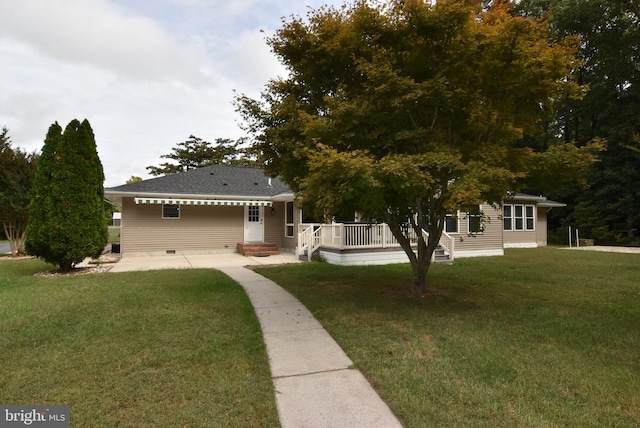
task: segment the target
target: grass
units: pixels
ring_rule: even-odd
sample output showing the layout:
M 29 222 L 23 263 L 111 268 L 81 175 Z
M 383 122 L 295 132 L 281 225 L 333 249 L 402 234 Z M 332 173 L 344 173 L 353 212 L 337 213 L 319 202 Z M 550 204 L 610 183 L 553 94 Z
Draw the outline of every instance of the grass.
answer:
M 300 299 L 334 337 L 407 427 L 603 427 L 640 427 L 640 255 L 581 252 L 547 248 L 527 250 L 507 250 L 505 257 L 456 260 L 454 265 L 434 265 L 428 279 L 437 292 L 426 298 L 411 297 L 407 292 L 411 273 L 407 265 L 349 267 L 315 264 L 257 269 L 260 273 L 274 280 Z
M 119 228 L 115 229 L 109 229 L 109 233 L 108 242 L 120 242 L 121 234 L 121 229 Z
M 53 268 L 37 260 L 5 261 L 0 262 L 0 386 L 0 404 L 70 404 L 72 427 L 129 427 L 278 426 L 278 420 L 267 357 L 258 322 L 250 302 L 239 285 L 221 273 L 209 270 L 185 270 L 46 277 L 34 277 L 34 273 Z

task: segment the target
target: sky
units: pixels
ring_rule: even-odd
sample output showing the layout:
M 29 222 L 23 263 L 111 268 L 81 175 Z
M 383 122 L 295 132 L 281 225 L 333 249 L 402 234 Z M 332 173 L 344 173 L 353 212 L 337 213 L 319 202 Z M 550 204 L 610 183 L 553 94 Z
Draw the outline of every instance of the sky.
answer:
M 166 162 L 159 156 L 170 153 L 174 146 L 194 135 L 212 143 L 218 138 L 238 138 L 247 135 L 241 128 L 242 121 L 233 104 L 235 94 L 245 94 L 256 99 L 269 79 L 286 75 L 286 71 L 266 44 L 265 38 L 272 35 L 282 24 L 281 17 L 304 16 L 310 8 L 317 8 L 324 4 L 340 5 L 339 0 L 0 0 L 0 128 L 6 126 L 14 148 L 40 152 L 49 126 L 57 121 L 63 128 L 73 119 L 88 119 L 94 131 L 98 151 L 105 173 L 105 188 L 123 184 L 132 176 L 150 178 L 145 167 Z

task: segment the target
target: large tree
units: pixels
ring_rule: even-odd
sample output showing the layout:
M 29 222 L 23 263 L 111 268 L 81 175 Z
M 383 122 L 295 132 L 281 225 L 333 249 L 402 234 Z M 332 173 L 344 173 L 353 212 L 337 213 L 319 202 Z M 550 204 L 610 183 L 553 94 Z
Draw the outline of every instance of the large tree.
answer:
M 633 243 L 640 227 L 640 149 L 640 16 L 637 2 L 629 0 L 524 0 L 518 5 L 517 12 L 526 16 L 549 16 L 552 40 L 559 40 L 568 36 L 580 36 L 578 56 L 583 64 L 574 72 L 577 80 L 591 89 L 581 100 L 563 97 L 556 100 L 554 117 L 547 123 L 550 131 L 544 138 L 538 138 L 538 143 L 545 144 L 557 137 L 565 141 L 575 141 L 582 145 L 598 137 L 607 141 L 607 151 L 601 154 L 602 161 L 596 164 L 588 177 L 588 189 L 565 186 L 560 195 L 569 205 L 568 223 L 580 229 L 581 235 L 594 238 L 601 243 Z M 532 191 L 539 191 L 539 187 L 533 186 Z
M 11 143 L 6 126 L 0 134 L 0 222 L 4 233 L 10 244 L 11 251 L 14 256 L 24 253 L 24 245 L 28 220 L 30 197 L 37 165 L 38 155 L 34 153 L 28 153 L 20 149 L 11 148 Z
M 312 209 L 317 217 L 326 217 L 346 209 L 359 212 L 366 220 L 386 222 L 409 258 L 413 270 L 412 291 L 424 294 L 432 255 L 442 234 L 447 213 L 476 210 L 481 202 L 500 203 L 507 190 L 515 190 L 534 164 L 540 166 L 546 154 L 513 144 L 526 134 L 538 132 L 536 125 L 551 113 L 552 98 L 564 95 L 579 96 L 581 88 L 572 80 L 577 40 L 571 37 L 549 44 L 547 21 L 510 16 L 510 2 L 492 2 L 489 8 L 480 1 L 439 1 L 405 0 L 385 3 L 358 1 L 338 9 L 326 7 L 310 11 L 306 18 L 295 16 L 283 22 L 283 27 L 267 42 L 289 71 L 288 77 L 269 81 L 260 100 L 238 97 L 238 107 L 262 151 L 268 173 L 279 175 L 298 193 L 305 208 Z M 575 147 L 556 149 L 556 154 L 565 158 Z M 590 160 L 591 154 L 577 150 L 577 155 Z
M 105 217 L 104 200 L 104 173 L 96 148 L 95 137 L 88 121 L 72 120 L 64 130 L 56 123 L 50 127 L 46 137 L 35 179 L 30 210 L 30 221 L 27 229 L 26 246 L 27 252 L 59 266 L 61 271 L 68 271 L 77 263 L 89 256 L 96 257 L 100 255 L 106 244 L 108 237 L 108 229 Z
M 155 176 L 171 174 L 205 166 L 220 164 L 224 165 L 247 166 L 257 166 L 257 155 L 254 150 L 253 146 L 248 146 L 243 138 L 236 140 L 217 138 L 214 144 L 192 135 L 186 141 L 178 143 L 172 149 L 171 153 L 161 156 L 161 158 L 174 160 L 178 164 L 171 162 L 165 162 L 157 166 L 150 166 L 146 167 L 150 174 Z

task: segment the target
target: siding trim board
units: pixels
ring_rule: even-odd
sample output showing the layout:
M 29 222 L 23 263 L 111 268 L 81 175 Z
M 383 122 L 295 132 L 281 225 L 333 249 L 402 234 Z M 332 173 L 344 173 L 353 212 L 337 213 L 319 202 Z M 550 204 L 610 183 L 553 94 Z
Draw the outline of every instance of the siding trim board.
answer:
M 203 206 L 251 206 L 272 207 L 272 201 L 249 201 L 227 200 L 221 200 L 215 199 L 211 200 L 203 199 L 178 199 L 169 198 L 165 199 L 155 198 L 154 199 L 148 198 L 134 198 L 135 204 L 138 205 L 180 205 Z

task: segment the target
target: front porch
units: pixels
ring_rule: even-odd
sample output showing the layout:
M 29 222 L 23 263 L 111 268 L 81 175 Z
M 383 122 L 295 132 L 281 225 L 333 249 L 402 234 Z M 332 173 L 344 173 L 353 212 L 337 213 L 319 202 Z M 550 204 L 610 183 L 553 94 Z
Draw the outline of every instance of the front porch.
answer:
M 329 263 L 341 265 L 364 265 L 402 263 L 409 263 L 408 257 L 395 238 L 387 224 L 345 223 L 333 223 L 329 224 L 300 224 L 298 228 L 298 245 L 295 253 L 302 259 L 307 259 L 317 251 Z M 437 249 L 433 256 L 432 261 L 449 263 L 453 262 L 455 255 L 455 238 L 443 232 Z M 417 236 L 410 230 L 410 238 L 412 242 L 417 242 Z M 423 235 L 428 241 L 429 235 L 423 230 Z

